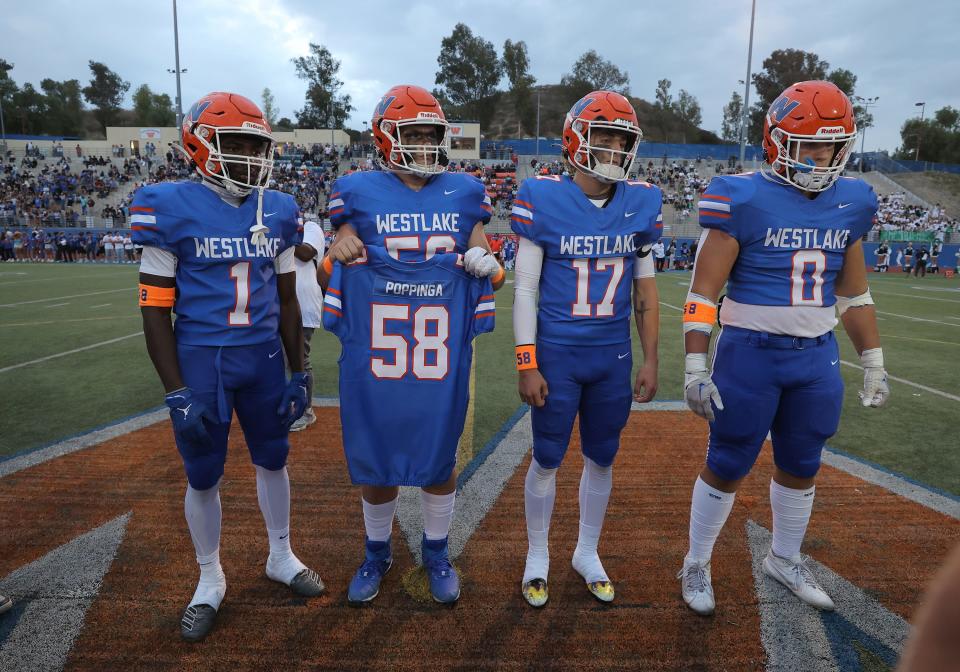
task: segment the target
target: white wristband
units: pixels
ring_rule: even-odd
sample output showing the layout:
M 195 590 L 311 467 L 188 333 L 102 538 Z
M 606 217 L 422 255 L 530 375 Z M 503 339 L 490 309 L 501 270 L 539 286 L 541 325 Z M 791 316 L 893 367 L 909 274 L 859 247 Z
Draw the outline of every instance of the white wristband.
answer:
M 884 368 L 884 361 L 882 348 L 872 348 L 874 349 L 864 350 L 860 356 L 861 365 L 865 368 Z
M 685 368 L 686 372 L 702 372 L 707 371 L 707 353 L 688 353 L 685 357 Z

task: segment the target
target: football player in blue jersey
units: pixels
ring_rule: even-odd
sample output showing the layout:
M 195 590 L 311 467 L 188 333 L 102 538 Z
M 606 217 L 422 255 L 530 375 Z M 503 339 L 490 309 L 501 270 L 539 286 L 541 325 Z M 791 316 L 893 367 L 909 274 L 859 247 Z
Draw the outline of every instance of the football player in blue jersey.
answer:
M 338 233 L 318 273 L 318 279 L 325 288 L 336 261 L 346 265 L 362 257 L 366 245 L 382 247 L 397 261 L 424 262 L 443 252 L 463 253 L 465 270 L 476 277 L 491 278 L 494 290 L 504 283 L 504 271 L 492 254 L 482 226 L 490 219 L 492 207 L 481 181 L 465 173 L 447 173 L 448 126 L 439 103 L 428 91 L 416 86 L 402 85 L 391 88 L 383 97 L 374 111 L 371 125 L 381 171 L 356 173 L 339 178 L 332 187 L 328 206 L 331 223 Z M 364 560 L 350 584 L 347 598 L 351 604 L 365 604 L 378 595 L 381 579 L 392 564 L 391 533 L 398 502 L 398 488 L 391 483 L 376 484 L 362 484 L 362 503 L 366 535 Z M 459 576 L 448 560 L 447 537 L 454 510 L 456 472 L 441 482 L 424 485 L 421 492 L 424 521 L 423 555 L 433 597 L 440 602 L 455 602 L 460 592 Z M 434 411 L 424 408 L 423 423 L 432 421 Z
M 274 144 L 269 126 L 254 102 L 236 94 L 218 92 L 202 97 L 183 119 L 181 148 L 195 165 L 201 181 L 162 183 L 140 188 L 130 209 L 134 242 L 143 246 L 140 274 L 140 299 L 147 349 L 164 387 L 176 442 L 188 479 L 184 508 L 200 569 L 199 584 L 181 619 L 182 638 L 197 642 L 210 632 L 227 586 L 219 557 L 221 514 L 219 486 L 223 474 L 232 415 L 235 409 L 255 468 L 258 499 L 266 525 L 270 549 L 265 574 L 303 596 L 317 596 L 325 589 L 318 575 L 302 563 L 291 550 L 289 526 L 290 492 L 286 466 L 289 428 L 309 404 L 303 358 L 303 338 L 295 285 L 294 248 L 299 241 L 297 205 L 291 195 L 265 189 L 270 179 Z M 285 374 L 284 353 L 293 373 L 289 382 Z M 178 316 L 171 324 L 171 310 Z
M 657 390 L 658 300 L 651 246 L 662 234 L 662 194 L 656 186 L 628 178 L 642 135 L 631 102 L 616 92 L 594 91 L 579 100 L 567 115 L 563 132 L 563 157 L 572 176 L 541 176 L 524 181 L 513 204 L 512 229 L 520 237 L 515 268 L 514 328 L 520 397 L 532 407 L 533 455 L 525 480 L 525 510 L 529 549 L 521 587 L 525 600 L 536 608 L 548 602 L 548 536 L 555 495 L 555 475 L 566 453 L 574 420 L 578 414 L 584 463 L 579 490 L 580 513 L 579 536 L 572 563 L 592 595 L 604 602 L 613 601 L 616 592 L 598 556 L 598 543 L 612 487 L 612 466 L 633 401 L 649 402 Z M 632 356 L 630 314 L 634 313 L 645 360 L 631 386 Z
M 825 611 L 835 607 L 799 553 L 814 502 L 814 482 L 825 443 L 838 429 L 844 392 L 838 346 L 833 331 L 839 317 L 859 356 L 865 382 L 859 396 L 863 406 L 882 407 L 889 394 L 873 301 L 868 288 L 862 238 L 874 221 L 878 201 L 871 187 L 861 180 L 841 177 L 857 134 L 852 107 L 846 95 L 830 81 L 807 81 L 790 86 L 771 104 L 764 121 L 765 166 L 761 172 L 714 177 L 699 203 L 702 234 L 684 314 L 686 357 L 685 391 L 688 407 L 711 423 L 706 463 L 694 485 L 689 526 L 689 549 L 679 575 L 683 599 L 698 615 L 712 614 L 716 605 L 710 577 L 712 548 L 733 505 L 736 490 L 753 465 L 769 432 L 772 439 L 775 469 L 770 488 L 773 528 L 772 546 L 763 563 L 764 572 L 787 587 L 802 601 Z M 706 358 L 717 311 L 716 301 L 725 283 L 727 287 L 711 373 Z

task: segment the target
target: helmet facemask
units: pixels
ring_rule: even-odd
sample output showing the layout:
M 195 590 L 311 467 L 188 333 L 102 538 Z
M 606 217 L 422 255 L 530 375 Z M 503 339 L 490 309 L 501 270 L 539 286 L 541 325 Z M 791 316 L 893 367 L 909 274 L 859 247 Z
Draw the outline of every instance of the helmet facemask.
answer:
M 808 192 L 815 193 L 825 191 L 839 178 L 845 169 L 857 137 L 856 128 L 849 132 L 841 126 L 821 127 L 815 135 L 789 133 L 779 128 L 771 128 L 769 136 L 777 152 L 777 158 L 762 171 L 767 178 L 781 181 Z M 804 161 L 798 160 L 800 147 L 804 143 L 829 143 L 835 148 L 829 166 L 817 167 L 809 157 Z
M 591 120 L 573 119 L 569 127 L 580 143 L 576 152 L 569 158 L 570 162 L 580 170 L 605 183 L 613 183 L 625 180 L 631 171 L 642 135 L 641 130 L 634 125 L 619 121 Z M 594 134 L 596 130 L 603 130 L 626 136 L 626 142 L 623 150 L 594 145 Z
M 274 140 L 266 130 L 247 125 L 240 127 L 214 127 L 200 124 L 193 132 L 199 141 L 204 144 L 209 153 L 204 167 L 206 171 L 204 177 L 213 181 L 226 189 L 229 194 L 242 197 L 247 195 L 254 189 L 267 187 L 272 174 L 273 164 Z M 258 148 L 250 153 L 224 152 L 224 141 L 227 137 L 236 135 L 255 139 Z
M 380 122 L 380 131 L 391 140 L 389 155 L 380 157 L 380 161 L 385 169 L 395 172 L 411 174 L 427 177 L 444 172 L 448 163 L 449 138 L 447 132 L 448 125 L 444 120 L 415 118 L 407 120 L 393 121 L 385 119 Z M 403 144 L 401 130 L 405 127 L 435 125 L 438 138 L 436 144 Z

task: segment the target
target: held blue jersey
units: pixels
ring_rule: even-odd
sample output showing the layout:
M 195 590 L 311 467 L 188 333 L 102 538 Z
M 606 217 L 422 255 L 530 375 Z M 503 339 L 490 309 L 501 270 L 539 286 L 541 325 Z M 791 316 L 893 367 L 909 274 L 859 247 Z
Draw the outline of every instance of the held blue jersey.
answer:
M 809 199 L 797 188 L 771 181 L 758 172 L 739 175 L 714 177 L 699 201 L 699 219 L 701 227 L 723 231 L 739 241 L 739 253 L 728 279 L 727 296 L 738 303 L 769 306 L 790 306 L 829 307 L 835 304 L 834 284 L 838 273 L 842 267 L 847 249 L 871 229 L 876 215 L 877 199 L 872 187 L 859 179 L 841 178 L 814 199 Z
M 352 225 L 364 245 L 376 245 L 386 248 L 394 258 L 403 261 L 422 261 L 442 252 L 466 253 L 471 232 L 478 222 L 487 223 L 491 216 L 491 205 L 482 183 L 472 175 L 461 173 L 442 173 L 433 177 L 418 191 L 409 188 L 393 173 L 386 171 L 356 172 L 340 178 L 333 184 L 328 205 L 331 224 L 335 229 L 344 223 Z
M 636 253 L 659 240 L 662 230 L 662 195 L 659 187 L 635 179 L 618 183 L 611 199 L 604 208 L 598 208 L 569 177 L 542 176 L 525 180 L 520 188 L 512 210 L 512 231 L 540 246 L 544 252 L 539 289 L 537 338 L 554 343 L 608 345 L 630 341 L 631 292 Z
M 337 336 L 342 343 L 339 386 L 343 442 L 351 478 L 355 484 L 425 486 L 447 480 L 454 466 L 458 441 L 463 428 L 468 399 L 473 337 L 494 328 L 495 303 L 490 279 L 477 279 L 463 271 L 461 254 L 441 254 L 422 262 L 401 262 L 391 258 L 382 247 L 369 246 L 365 258 L 346 267 L 336 263 L 324 301 L 323 327 Z
M 268 190 L 264 193 L 262 222 L 269 229 L 257 245 L 253 240 L 250 228 L 256 224 L 257 198 L 256 192 L 247 197 L 239 207 L 231 206 L 203 184 L 192 182 L 174 182 L 144 186 L 136 192 L 131 209 L 132 240 L 135 244 L 160 248 L 177 256 L 175 336 L 179 344 L 209 346 L 236 346 L 262 343 L 276 337 L 279 326 L 279 304 L 274 263 L 277 256 L 299 241 L 297 204 L 289 194 Z

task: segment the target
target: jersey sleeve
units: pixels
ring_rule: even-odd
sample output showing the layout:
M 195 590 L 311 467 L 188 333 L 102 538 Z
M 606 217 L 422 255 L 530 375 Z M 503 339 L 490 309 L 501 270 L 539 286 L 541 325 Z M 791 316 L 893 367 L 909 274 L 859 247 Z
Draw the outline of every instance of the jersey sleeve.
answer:
M 659 187 L 653 185 L 644 188 L 648 195 L 648 200 L 646 205 L 649 216 L 648 225 L 645 230 L 635 237 L 635 242 L 638 256 L 642 256 L 643 249 L 647 248 L 661 238 L 663 234 L 662 199 L 662 192 Z
M 327 207 L 332 228 L 336 230 L 343 224 L 349 222 L 352 215 L 352 196 L 349 189 L 350 185 L 349 181 L 344 177 L 336 180 L 332 186 Z
M 175 254 L 176 250 L 173 238 L 173 234 L 175 230 L 176 218 L 164 213 L 161 194 L 157 193 L 156 189 L 150 186 L 144 186 L 136 191 L 130 209 L 130 222 L 133 244 L 158 248 Z
M 274 192 L 278 199 L 277 211 L 282 218 L 280 222 L 281 244 L 278 250 L 278 256 L 287 250 L 291 249 L 302 241 L 302 230 L 300 226 L 300 211 L 295 199 L 290 193 Z
M 472 291 L 473 300 L 470 304 L 475 306 L 473 320 L 473 327 L 472 332 L 473 336 L 493 331 L 495 326 L 495 297 L 491 282 L 488 277 L 476 282 Z
M 343 318 L 343 308 L 342 295 L 344 271 L 343 265 L 336 262 L 324 298 L 322 316 L 322 324 L 325 330 L 334 334 L 343 342 L 346 337 L 346 322 Z
M 719 230 L 739 240 L 735 223 L 735 211 L 730 184 L 722 177 L 714 177 L 709 184 L 705 193 L 701 195 L 698 205 L 700 226 L 707 229 L 714 229 Z
M 858 218 L 853 234 L 848 242 L 848 246 L 853 245 L 856 241 L 861 240 L 863 236 L 873 228 L 877 221 L 878 199 L 873 187 L 863 182 L 864 192 L 863 199 L 862 216 Z
M 535 234 L 534 223 L 534 208 L 531 201 L 531 190 L 528 181 L 524 181 L 519 188 L 517 195 L 513 202 L 513 206 L 511 216 L 511 228 L 513 232 L 522 237 L 530 240 L 534 242 L 538 242 Z
M 470 214 L 470 221 L 474 224 L 481 221 L 484 225 L 488 224 L 492 216 L 492 205 L 490 197 L 483 183 L 477 178 L 470 175 L 471 185 L 476 196 L 473 200 L 472 211 Z

